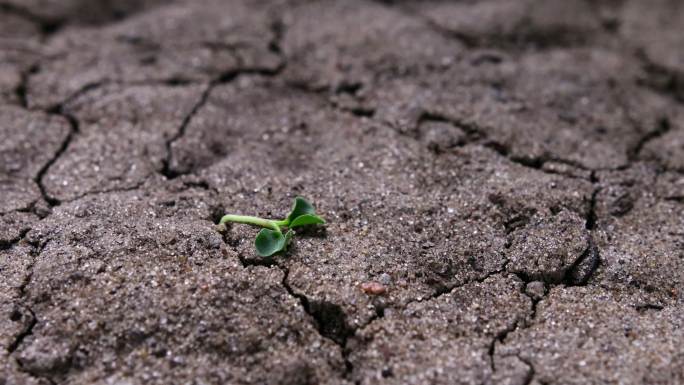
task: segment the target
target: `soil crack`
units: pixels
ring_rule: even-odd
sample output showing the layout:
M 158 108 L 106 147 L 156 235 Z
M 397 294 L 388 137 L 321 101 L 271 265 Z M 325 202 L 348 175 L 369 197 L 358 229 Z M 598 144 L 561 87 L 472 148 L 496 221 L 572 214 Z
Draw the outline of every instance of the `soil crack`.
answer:
M 54 154 L 49 161 L 44 164 L 38 172 L 34 180 L 38 186 L 44 200 L 52 207 L 59 206 L 62 202 L 53 197 L 48 193 L 43 181 L 44 177 L 47 173 L 50 167 L 57 162 L 57 161 L 66 151 L 72 140 L 79 133 L 79 124 L 77 119 L 73 116 L 63 111 L 61 106 L 48 113 L 65 118 L 69 124 L 70 130 L 58 149 Z
M 667 67 L 651 61 L 642 52 L 636 56 L 643 63 L 642 67 L 645 73 L 645 77 L 639 80 L 639 84 L 671 97 L 678 102 L 684 103 L 684 77 L 681 73 Z
M 517 318 L 514 322 L 496 335 L 489 344 L 488 353 L 490 364 L 490 366 L 492 373 L 496 372 L 496 368 L 495 361 L 494 357 L 496 352 L 496 342 L 502 343 L 511 332 L 515 331 L 518 327 L 520 321 Z
M 34 328 L 37 323 L 37 319 L 35 314 L 33 310 L 28 306 L 24 306 L 24 308 L 28 314 L 28 322 L 23 329 L 15 338 L 10 344 L 7 349 L 8 354 L 14 353 L 26 338 L 32 334 Z M 19 320 L 22 316 L 19 311 L 20 310 L 15 310 L 11 317 L 14 320 Z
M 521 287 L 521 293 L 529 298 L 531 302 L 531 306 L 529 315 L 524 320 L 516 319 L 512 325 L 498 334 L 492 340 L 489 346 L 488 353 L 491 367 L 492 375 L 497 371 L 495 359 L 497 342 L 503 344 L 510 333 L 519 330 L 523 330 L 528 328 L 533 325 L 537 315 L 537 305 L 544 299 L 546 294 L 539 297 L 534 297 L 527 292 L 527 287 L 531 282 L 528 278 L 520 274 L 515 275 L 524 283 Z M 513 355 L 526 365 L 529 369 L 524 378 L 523 385 L 530 385 L 536 373 L 533 364 L 518 355 Z M 505 355 L 501 357 L 509 357 L 509 355 Z M 545 288 L 544 293 L 547 292 Z
M 173 143 L 184 135 L 190 122 L 195 115 L 207 101 L 210 93 L 213 88 L 213 84 L 209 84 L 203 91 L 199 99 L 192 108 L 190 112 L 185 116 L 176 134 L 166 141 L 165 146 L 167 154 L 163 162 L 163 167 L 160 173 L 169 179 L 173 179 L 181 175 L 173 170 L 172 171 L 171 165 L 173 153 L 172 148 Z
M 141 181 L 132 186 L 128 187 L 120 188 L 113 188 L 109 189 L 97 190 L 90 191 L 69 199 L 60 201 L 60 204 L 69 203 L 77 201 L 81 199 L 92 195 L 113 193 L 124 192 L 132 191 L 137 190 L 144 186 L 153 175 L 149 175 Z
M 231 82 L 241 75 L 259 75 L 267 77 L 276 77 L 284 68 L 284 61 L 281 60 L 280 65 L 274 69 L 256 67 L 252 68 L 240 68 L 226 72 L 218 76 L 207 84 L 198 101 L 191 110 L 185 117 L 176 133 L 165 144 L 167 155 L 163 162 L 163 166 L 160 173 L 169 179 L 174 179 L 178 177 L 192 172 L 192 170 L 185 172 L 181 172 L 174 169 L 172 165 L 173 159 L 173 144 L 185 135 L 188 127 L 193 118 L 208 101 L 211 93 L 216 86 Z M 280 43 L 272 43 L 276 46 Z M 236 58 L 241 61 L 239 57 Z
M 526 375 L 522 384 L 523 385 L 530 385 L 535 377 L 536 373 L 536 372 L 535 368 L 531 361 L 528 360 L 523 358 L 519 355 L 514 356 L 527 366 L 529 370 L 528 371 Z
M 275 264 L 283 273 L 283 277 L 282 284 L 288 293 L 299 300 L 305 312 L 311 316 L 315 322 L 316 329 L 321 336 L 331 341 L 340 347 L 345 366 L 345 371 L 342 376 L 346 379 L 350 379 L 354 367 L 349 357 L 351 352 L 347 343 L 349 338 L 355 334 L 355 329 L 351 328 L 346 321 L 346 315 L 340 306 L 326 301 L 319 302 L 310 300 L 306 295 L 296 292 L 288 282 L 289 271 L 286 267 Z
M 32 335 L 34 328 L 38 322 L 36 314 L 30 305 L 26 303 L 27 289 L 33 277 L 35 264 L 37 263 L 37 259 L 43 251 L 49 241 L 41 245 L 34 245 L 33 250 L 30 254 L 32 258 L 27 268 L 27 274 L 18 289 L 19 299 L 19 304 L 28 314 L 28 321 L 23 329 L 15 338 L 8 347 L 7 350 L 8 354 L 13 354 L 21 345 L 28 336 Z M 20 320 L 22 316 L 21 312 L 16 308 L 11 317 L 13 319 Z M 21 363 L 17 360 L 17 361 L 21 369 Z
M 339 305 L 325 301 L 314 301 L 305 295 L 294 290 L 288 281 L 289 275 L 289 268 L 279 263 L 272 257 L 267 257 L 256 259 L 245 259 L 244 257 L 226 237 L 224 232 L 223 241 L 236 252 L 238 259 L 243 267 L 255 266 L 274 267 L 281 271 L 283 275 L 281 284 L 288 294 L 299 301 L 302 308 L 312 319 L 314 328 L 321 337 L 330 341 L 339 347 L 344 361 L 345 367 L 342 375 L 344 379 L 350 379 L 354 369 L 353 365 L 349 357 L 351 352 L 347 343 L 349 338 L 355 334 L 356 330 L 349 325 L 346 321 L 346 315 L 343 310 Z
M 23 240 L 26 235 L 30 230 L 31 229 L 23 229 L 16 238 L 15 238 L 8 240 L 0 240 L 0 250 L 8 250 L 12 248 L 12 247 Z
M 35 24 L 40 27 L 41 38 L 43 41 L 61 29 L 64 22 L 48 20 L 35 14 L 29 10 L 16 4 L 0 2 L 0 11 L 15 15 L 27 21 Z
M 628 152 L 628 159 L 632 162 L 639 160 L 639 156 L 643 148 L 650 142 L 663 136 L 668 133 L 671 129 L 671 125 L 668 118 L 663 118 L 659 120 L 655 129 L 647 133 L 641 138 L 639 140 L 634 147 L 631 148 Z

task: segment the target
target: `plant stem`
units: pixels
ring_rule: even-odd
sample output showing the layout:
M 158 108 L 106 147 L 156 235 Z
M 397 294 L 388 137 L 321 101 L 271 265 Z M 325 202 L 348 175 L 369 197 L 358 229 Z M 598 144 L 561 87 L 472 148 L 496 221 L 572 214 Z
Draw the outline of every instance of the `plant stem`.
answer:
M 252 225 L 271 229 L 277 232 L 281 232 L 279 225 L 275 222 L 271 220 L 261 218 L 252 216 L 234 215 L 225 215 L 220 219 L 220 224 L 224 224 L 227 222 L 232 222 Z

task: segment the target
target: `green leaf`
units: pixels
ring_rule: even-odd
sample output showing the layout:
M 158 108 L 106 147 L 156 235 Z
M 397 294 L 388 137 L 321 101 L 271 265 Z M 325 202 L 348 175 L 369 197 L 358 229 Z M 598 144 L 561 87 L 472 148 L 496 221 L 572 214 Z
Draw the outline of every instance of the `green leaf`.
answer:
M 294 219 L 289 225 L 290 228 L 307 225 L 320 224 L 324 224 L 325 222 L 323 219 L 314 214 L 304 214 Z
M 303 198 L 299 196 L 295 198 L 295 202 L 293 207 L 287 217 L 287 221 L 288 225 L 292 224 L 295 219 L 303 215 L 310 214 L 314 214 L 315 216 L 315 211 L 313 206 L 307 201 Z
M 255 240 L 255 246 L 259 255 L 263 257 L 268 257 L 284 249 L 286 246 L 287 239 L 281 232 L 268 229 L 262 229 L 258 234 Z

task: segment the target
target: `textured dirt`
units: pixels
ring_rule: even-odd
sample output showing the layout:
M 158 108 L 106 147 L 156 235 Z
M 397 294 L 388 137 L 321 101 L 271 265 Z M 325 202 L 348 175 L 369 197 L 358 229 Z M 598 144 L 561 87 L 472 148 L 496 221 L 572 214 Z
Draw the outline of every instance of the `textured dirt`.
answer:
M 678 384 L 684 382 L 684 6 L 678 0 L 281 1 L 172 1 L 0 0 L 0 384 L 493 384 Z M 234 225 L 220 231 L 215 225 L 224 212 L 283 217 L 296 194 L 309 198 L 328 223 L 324 228 L 301 230 L 287 254 L 261 259 L 253 250 L 254 228 Z

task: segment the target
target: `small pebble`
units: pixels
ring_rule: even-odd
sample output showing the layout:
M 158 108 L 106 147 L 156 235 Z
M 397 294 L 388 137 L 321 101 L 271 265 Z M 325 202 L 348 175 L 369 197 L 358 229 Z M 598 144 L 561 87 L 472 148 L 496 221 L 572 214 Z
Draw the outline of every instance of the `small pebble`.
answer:
M 379 280 L 381 284 L 386 285 L 390 285 L 392 280 L 390 275 L 386 273 L 384 273 L 379 276 Z
M 387 289 L 384 285 L 378 282 L 372 281 L 370 282 L 365 282 L 360 285 L 361 290 L 365 293 L 371 295 L 382 295 L 386 293 Z
M 540 281 L 534 281 L 527 284 L 525 288 L 526 294 L 535 300 L 540 300 L 546 294 L 546 289 L 544 283 Z

